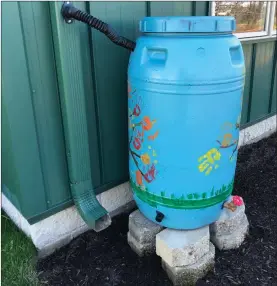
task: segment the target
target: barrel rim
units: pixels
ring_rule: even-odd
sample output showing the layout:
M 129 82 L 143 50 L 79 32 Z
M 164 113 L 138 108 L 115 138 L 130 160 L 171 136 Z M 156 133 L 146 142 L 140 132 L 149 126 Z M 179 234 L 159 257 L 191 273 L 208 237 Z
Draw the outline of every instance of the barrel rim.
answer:
M 140 32 L 145 33 L 216 33 L 231 32 L 236 30 L 236 21 L 234 17 L 230 16 L 173 16 L 169 17 L 144 17 L 140 22 L 139 26 Z

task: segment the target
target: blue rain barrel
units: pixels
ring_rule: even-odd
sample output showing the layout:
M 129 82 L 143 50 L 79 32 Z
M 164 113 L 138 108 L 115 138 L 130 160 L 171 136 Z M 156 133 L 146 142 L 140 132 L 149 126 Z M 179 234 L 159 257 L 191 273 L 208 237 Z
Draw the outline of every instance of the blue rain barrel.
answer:
M 245 73 L 243 50 L 239 40 L 232 33 L 236 27 L 235 19 L 231 17 L 147 17 L 140 21 L 141 36 L 137 39 L 135 51 L 131 55 L 128 68 L 129 168 L 131 185 L 138 208 L 149 219 L 163 226 L 176 229 L 195 229 L 216 221 L 219 217 L 224 203 L 231 195 L 233 188 L 239 136 L 239 128 Z

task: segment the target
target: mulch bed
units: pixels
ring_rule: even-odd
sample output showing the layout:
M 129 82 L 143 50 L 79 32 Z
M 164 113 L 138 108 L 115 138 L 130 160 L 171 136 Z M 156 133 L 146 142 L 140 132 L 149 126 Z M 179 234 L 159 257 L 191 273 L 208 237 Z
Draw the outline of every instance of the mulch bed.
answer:
M 198 281 L 197 285 L 260 285 L 277 285 L 277 147 L 277 137 L 276 133 L 270 137 L 256 143 L 240 148 L 238 158 L 238 162 L 235 181 L 234 193 L 243 197 L 246 204 L 246 212 L 250 225 L 250 234 L 240 248 L 236 250 L 216 252 L 215 273 L 210 273 L 203 279 Z M 127 242 L 128 220 L 127 214 L 115 218 L 111 227 L 100 233 L 89 231 L 81 235 L 46 259 L 38 262 L 37 268 L 40 280 L 49 285 L 91 285 L 95 286 L 138 285 L 147 285 L 163 286 L 172 285 L 161 267 L 160 260 L 156 255 L 149 257 L 139 258 L 130 248 Z

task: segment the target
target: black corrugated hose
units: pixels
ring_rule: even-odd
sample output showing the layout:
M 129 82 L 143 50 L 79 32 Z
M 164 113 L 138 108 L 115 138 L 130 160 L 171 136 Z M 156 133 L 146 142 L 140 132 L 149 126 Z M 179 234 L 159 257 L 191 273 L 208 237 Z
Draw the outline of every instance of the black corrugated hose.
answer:
M 136 44 L 136 43 L 128 39 L 117 34 L 117 32 L 111 28 L 108 24 L 100 20 L 85 12 L 80 10 L 69 3 L 64 3 L 61 12 L 64 18 L 70 19 L 72 18 L 87 24 L 91 27 L 105 34 L 112 42 L 129 50 L 134 51 Z

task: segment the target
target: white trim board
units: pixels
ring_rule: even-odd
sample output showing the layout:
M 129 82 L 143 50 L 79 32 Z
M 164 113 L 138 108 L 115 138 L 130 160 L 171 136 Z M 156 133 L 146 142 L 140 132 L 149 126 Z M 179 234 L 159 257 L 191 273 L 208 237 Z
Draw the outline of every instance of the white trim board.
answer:
M 269 136 L 275 132 L 276 132 L 276 126 L 277 116 L 275 115 L 264 120 L 250 126 L 240 131 L 239 140 L 239 147 L 243 146 L 244 145 L 251 144 Z
M 2 193 L 2 206 L 5 211 L 22 231 L 31 238 L 34 244 L 38 249 L 40 257 L 47 256 L 57 249 L 70 242 L 75 237 L 89 229 L 81 218 L 74 206 L 68 208 L 34 224 L 30 225 L 26 219 L 21 214 L 7 198 Z M 97 198 L 104 208 L 108 210 L 111 216 L 114 216 L 124 211 L 128 211 L 135 206 L 128 181 L 97 196 Z M 239 147 L 244 145 L 253 143 L 271 135 L 272 133 L 276 132 L 276 115 L 244 129 L 240 131 L 239 143 Z

